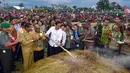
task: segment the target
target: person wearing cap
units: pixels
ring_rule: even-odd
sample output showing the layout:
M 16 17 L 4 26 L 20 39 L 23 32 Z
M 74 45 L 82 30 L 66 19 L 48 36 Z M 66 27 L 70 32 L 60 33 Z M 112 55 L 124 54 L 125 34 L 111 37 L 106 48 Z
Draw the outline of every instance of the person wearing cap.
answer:
M 101 37 L 102 32 L 102 28 L 103 26 L 101 24 L 101 20 L 96 20 L 97 24 L 98 25 L 94 26 L 95 32 L 95 47 L 100 47 L 100 42 L 99 44 Z
M 1 28 L 0 39 L 0 59 L 3 69 L 3 73 L 11 73 L 12 69 L 12 46 L 16 44 L 21 40 L 19 39 L 15 40 L 12 44 L 11 40 L 12 41 L 9 35 L 9 29 L 11 25 L 9 24 L 10 23 L 4 22 L 0 24 Z

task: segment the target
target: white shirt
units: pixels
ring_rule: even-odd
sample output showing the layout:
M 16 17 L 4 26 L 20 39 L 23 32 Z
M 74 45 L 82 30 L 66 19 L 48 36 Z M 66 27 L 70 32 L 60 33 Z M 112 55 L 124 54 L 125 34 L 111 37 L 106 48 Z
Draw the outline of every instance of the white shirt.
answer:
M 66 32 L 62 30 L 62 43 L 61 41 L 63 47 L 64 45 L 65 47 L 66 37 Z
M 59 29 L 57 30 L 55 29 L 55 26 L 52 26 L 47 32 L 45 35 L 50 35 L 49 44 L 50 46 L 52 46 L 52 47 L 58 47 L 58 45 L 56 43 L 60 44 L 61 41 L 62 39 L 62 33 L 63 33 L 61 29 Z M 57 42 L 55 43 L 55 42 Z M 50 34 L 51 34 L 51 35 Z

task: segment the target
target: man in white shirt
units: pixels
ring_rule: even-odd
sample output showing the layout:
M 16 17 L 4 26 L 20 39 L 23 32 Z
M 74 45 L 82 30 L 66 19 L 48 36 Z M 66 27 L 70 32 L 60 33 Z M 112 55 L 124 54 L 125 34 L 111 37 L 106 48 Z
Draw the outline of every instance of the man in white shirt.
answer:
M 51 27 L 47 32 L 45 35 L 48 37 L 49 37 L 49 43 L 47 53 L 48 56 L 51 56 L 57 54 L 61 52 L 61 48 L 56 44 L 60 44 L 58 45 L 62 44 L 60 43 L 62 39 L 62 35 L 63 31 L 60 29 L 61 25 L 61 23 L 60 22 L 56 22 L 56 25 Z

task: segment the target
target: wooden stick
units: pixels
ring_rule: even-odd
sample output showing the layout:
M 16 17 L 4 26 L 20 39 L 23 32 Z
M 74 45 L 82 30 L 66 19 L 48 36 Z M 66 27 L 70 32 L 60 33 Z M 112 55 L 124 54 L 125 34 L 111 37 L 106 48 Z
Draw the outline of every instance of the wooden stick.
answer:
M 57 43 L 59 42 L 56 42 L 50 38 L 48 37 L 46 38 L 48 38 L 58 45 L 59 46 L 72 57 L 75 59 L 76 59 L 76 56 L 75 56 L 70 52 L 62 46 Z
M 72 55 L 72 53 L 70 52 L 62 46 L 60 44 L 59 46 L 71 56 L 75 59 L 76 59 L 76 56 Z
M 89 42 L 93 42 L 95 41 L 89 40 L 84 40 L 82 41 Z

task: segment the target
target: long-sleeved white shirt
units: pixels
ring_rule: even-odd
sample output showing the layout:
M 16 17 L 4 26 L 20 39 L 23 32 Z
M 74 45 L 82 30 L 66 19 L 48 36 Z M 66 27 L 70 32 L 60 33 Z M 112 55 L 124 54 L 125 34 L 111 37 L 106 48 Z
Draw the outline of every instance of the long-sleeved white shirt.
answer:
M 58 47 L 58 45 L 56 43 L 60 44 L 61 40 L 62 40 L 62 33 L 64 32 L 60 29 L 57 30 L 55 29 L 55 26 L 52 27 L 47 32 L 45 35 L 50 35 L 50 39 L 49 39 L 49 45 L 53 47 Z M 50 34 L 51 34 L 51 35 Z
M 62 30 L 62 43 L 61 41 L 63 47 L 64 45 L 65 47 L 66 37 L 66 32 Z

